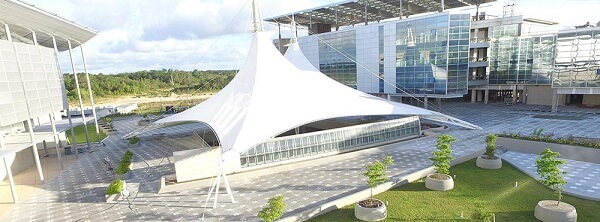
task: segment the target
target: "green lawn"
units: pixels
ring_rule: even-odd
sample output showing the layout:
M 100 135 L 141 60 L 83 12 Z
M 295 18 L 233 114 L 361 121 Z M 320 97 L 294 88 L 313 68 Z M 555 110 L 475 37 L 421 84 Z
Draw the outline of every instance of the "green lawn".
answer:
M 388 218 L 384 221 L 453 221 L 469 219 L 474 221 L 473 215 L 477 210 L 495 213 L 497 221 L 536 221 L 533 211 L 538 201 L 546 199 L 556 199 L 555 193 L 532 178 L 506 163 L 498 170 L 486 170 L 478 168 L 475 164 L 475 159 L 463 163 L 452 168 L 450 174 L 455 175 L 455 189 L 445 192 L 427 190 L 422 180 L 411 183 L 391 190 L 375 196 L 376 198 L 389 202 L 388 209 Z M 567 195 L 564 195 L 563 200 L 577 208 L 578 221 L 600 221 L 600 202 L 591 201 Z M 309 221 L 355 221 L 353 205 L 351 205 L 315 218 Z M 462 211 L 465 219 L 459 219 Z M 519 186 L 514 188 L 515 182 L 518 182 Z
M 81 144 L 86 143 L 86 139 L 84 127 L 83 125 L 79 125 L 75 127 L 74 128 L 75 136 L 77 143 L 77 144 Z M 92 123 L 87 125 L 90 141 L 91 142 L 98 142 L 98 138 L 96 133 L 95 124 Z M 71 132 L 70 130 L 67 130 L 66 133 L 69 145 L 70 144 L 71 144 L 72 139 Z M 106 138 L 106 134 L 101 130 L 100 131 L 100 140 Z

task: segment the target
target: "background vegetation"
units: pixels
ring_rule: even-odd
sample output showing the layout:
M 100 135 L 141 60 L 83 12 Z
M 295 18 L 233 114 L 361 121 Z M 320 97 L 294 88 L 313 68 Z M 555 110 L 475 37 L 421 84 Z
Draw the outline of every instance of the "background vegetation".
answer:
M 172 93 L 179 94 L 194 94 L 217 91 L 221 89 L 231 81 L 235 75 L 237 71 L 233 70 L 220 70 L 198 71 L 200 70 L 187 71 L 168 69 L 158 70 L 140 71 L 129 73 L 123 73 L 111 75 L 100 74 L 94 75 L 90 75 L 90 80 L 94 94 L 94 98 L 109 98 L 127 96 L 168 96 Z M 75 82 L 72 74 L 65 74 L 63 75 L 69 101 L 77 101 L 77 93 L 75 87 Z M 87 90 L 85 75 L 81 72 L 78 76 L 84 101 L 89 101 L 89 93 Z

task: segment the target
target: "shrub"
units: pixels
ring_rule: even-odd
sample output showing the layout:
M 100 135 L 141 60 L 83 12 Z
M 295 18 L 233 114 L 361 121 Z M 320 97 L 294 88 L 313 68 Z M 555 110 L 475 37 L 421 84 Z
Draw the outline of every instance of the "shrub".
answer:
M 116 179 L 112 181 L 105 191 L 105 195 L 110 195 L 119 193 L 123 191 L 124 187 L 124 181 L 122 180 Z
M 497 136 L 494 134 L 491 134 L 487 135 L 485 140 L 486 144 L 486 150 L 485 154 L 491 159 L 493 159 L 495 155 L 496 147 Z
M 282 216 L 283 216 L 284 212 L 286 206 L 283 200 L 285 198 L 281 195 L 279 195 L 269 199 L 269 205 L 264 207 L 263 208 L 262 210 L 258 212 L 258 217 L 262 219 L 263 221 L 268 222 L 272 222 L 278 219 Z
M 373 188 L 374 188 L 383 183 L 389 180 L 389 178 L 386 173 L 386 172 L 388 165 L 389 165 L 393 164 L 393 160 L 391 156 L 387 156 L 382 160 L 384 161 L 377 161 L 371 165 L 367 166 L 366 167 L 367 171 L 363 174 L 367 179 L 368 185 L 371 189 L 371 194 L 370 201 L 369 205 L 373 205 Z
M 569 137 L 565 138 L 551 138 L 550 135 L 552 134 L 548 134 L 544 137 L 536 137 L 532 135 L 523 135 L 519 133 L 510 133 L 504 132 L 500 134 L 497 135 L 500 137 L 510 138 L 517 139 L 535 141 L 553 143 L 571 145 L 576 146 L 587 147 L 591 148 L 600 149 L 600 143 L 596 143 L 587 141 L 575 141 L 574 137 L 571 134 Z
M 129 144 L 135 144 L 139 142 L 141 140 L 139 138 L 134 136 L 135 137 L 133 137 L 129 140 Z
M 130 166 L 131 165 L 133 157 L 133 153 L 131 151 L 127 151 L 123 156 L 116 170 L 116 174 L 122 175 L 125 174 L 130 171 L 129 165 Z
M 439 136 L 437 141 L 436 146 L 438 149 L 438 151 L 433 151 L 434 157 L 429 159 L 433 161 L 433 165 L 437 173 L 445 174 L 449 174 L 450 163 L 454 158 L 451 148 L 451 143 L 457 141 L 457 139 L 447 134 L 443 134 Z
M 567 173 L 558 167 L 566 163 L 566 160 L 559 160 L 555 158 L 560 155 L 559 152 L 554 152 L 547 147 L 541 154 L 540 158 L 536 160 L 537 173 L 540 177 L 540 182 L 554 190 L 557 193 L 558 199 L 557 205 L 559 205 L 562 197 L 563 186 L 568 183 L 560 176 Z

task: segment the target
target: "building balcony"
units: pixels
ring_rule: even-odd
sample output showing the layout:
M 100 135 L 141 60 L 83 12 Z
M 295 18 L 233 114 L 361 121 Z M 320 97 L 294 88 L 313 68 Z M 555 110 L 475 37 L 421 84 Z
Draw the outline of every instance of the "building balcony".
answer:
M 487 76 L 471 76 L 468 81 L 468 85 L 469 87 L 474 86 L 488 85 L 489 83 Z
M 470 39 L 470 45 L 469 43 L 470 48 L 488 48 L 490 47 L 490 43 L 491 39 L 489 38 L 480 38 L 474 37 Z
M 469 61 L 469 67 L 485 67 L 489 66 L 489 64 L 488 57 L 471 57 Z

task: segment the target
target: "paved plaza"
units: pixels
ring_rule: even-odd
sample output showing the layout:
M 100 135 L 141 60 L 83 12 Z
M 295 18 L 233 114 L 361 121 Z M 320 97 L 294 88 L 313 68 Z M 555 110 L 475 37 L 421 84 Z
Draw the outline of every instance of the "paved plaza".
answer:
M 117 204 L 105 204 L 103 194 L 112 177 L 105 174 L 100 161 L 106 157 L 116 164 L 127 148 L 127 141 L 120 140 L 121 136 L 137 128 L 138 117 L 114 118 L 114 123 L 121 135 L 111 136 L 105 141 L 106 146 L 95 148 L 88 154 L 80 156 L 79 160 L 9 212 L 0 221 L 96 221 L 135 220 L 139 221 L 172 220 L 188 221 L 201 219 L 204 213 L 205 221 L 258 221 L 256 215 L 269 198 L 283 193 L 287 205 L 285 217 L 295 214 L 367 188 L 363 176 L 364 166 L 389 155 L 394 156 L 395 162 L 387 174 L 397 179 L 430 166 L 429 158 L 433 150 L 436 138 L 429 136 L 384 146 L 336 156 L 337 161 L 328 162 L 316 161 L 314 165 L 296 168 L 268 175 L 241 174 L 231 177 L 230 181 L 237 203 L 232 204 L 222 189 L 218 209 L 204 208 L 208 187 L 181 192 L 158 194 L 158 181 L 161 176 L 174 174 L 172 152 L 193 148 L 200 140 L 188 130 L 199 125 L 180 125 L 168 130 L 156 131 L 140 137 L 143 145 L 133 149 L 136 154 L 132 179 L 128 180 L 127 187 L 131 194 L 130 198 Z M 485 147 L 484 138 L 488 133 L 511 132 L 531 133 L 536 128 L 542 128 L 559 136 L 600 137 L 600 120 L 599 109 L 568 108 L 556 114 L 545 112 L 549 107 L 528 106 L 524 105 L 508 106 L 497 104 L 443 103 L 442 112 L 481 126 L 484 130 L 463 130 L 452 127 L 447 132 L 460 140 L 452 146 L 456 156 L 465 156 Z M 600 183 L 597 179 L 600 165 L 571 161 L 566 167 L 569 172 L 567 190 L 588 190 L 595 194 L 600 193 Z M 508 152 L 501 155 L 511 163 L 530 170 L 536 155 Z M 574 116 L 581 117 L 581 120 L 563 120 L 534 118 L 540 114 Z

